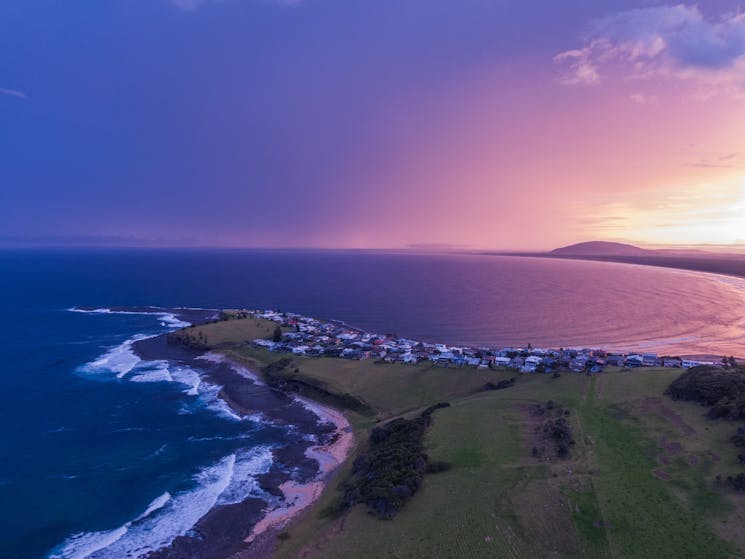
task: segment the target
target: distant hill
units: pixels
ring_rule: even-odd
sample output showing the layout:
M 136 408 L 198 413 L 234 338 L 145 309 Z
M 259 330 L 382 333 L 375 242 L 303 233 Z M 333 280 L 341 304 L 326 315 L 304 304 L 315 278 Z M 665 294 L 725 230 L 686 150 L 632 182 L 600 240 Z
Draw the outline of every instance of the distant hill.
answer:
M 548 254 L 560 256 L 646 256 L 655 254 L 655 251 L 647 250 L 641 248 L 633 245 L 614 242 L 596 241 L 591 241 L 571 245 L 553 250 Z

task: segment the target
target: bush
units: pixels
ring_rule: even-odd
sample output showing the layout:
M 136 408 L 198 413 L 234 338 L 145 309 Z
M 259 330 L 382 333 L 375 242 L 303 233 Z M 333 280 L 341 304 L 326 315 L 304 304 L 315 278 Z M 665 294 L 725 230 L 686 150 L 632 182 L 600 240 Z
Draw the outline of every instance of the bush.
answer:
M 370 431 L 368 451 L 356 458 L 354 462 L 352 476 L 341 486 L 344 492 L 338 507 L 342 509 L 350 508 L 358 503 L 366 504 L 370 513 L 382 519 L 390 519 L 402 508 L 406 501 L 414 495 L 421 486 L 424 474 L 428 472 L 433 473 L 445 471 L 450 468 L 450 464 L 443 462 L 430 462 L 424 450 L 424 437 L 434 411 L 449 406 L 448 402 L 441 402 L 428 408 L 419 416 L 413 419 L 397 418 L 384 425 L 375 427 Z
M 507 388 L 511 386 L 515 383 L 516 379 L 515 377 L 511 377 L 513 378 L 503 380 L 498 382 L 499 383 L 487 382 L 480 390 L 482 391 L 499 390 Z
M 450 470 L 452 466 L 449 462 L 443 461 L 428 462 L 426 473 L 437 473 L 444 472 Z

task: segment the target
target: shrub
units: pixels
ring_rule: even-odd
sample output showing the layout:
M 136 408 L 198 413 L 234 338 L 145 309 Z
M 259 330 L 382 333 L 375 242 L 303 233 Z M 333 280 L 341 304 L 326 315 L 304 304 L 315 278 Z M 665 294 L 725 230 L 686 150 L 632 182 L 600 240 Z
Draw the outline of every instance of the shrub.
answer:
M 358 503 L 366 504 L 370 513 L 382 519 L 391 519 L 420 488 L 426 472 L 434 473 L 445 471 L 450 468 L 450 464 L 443 462 L 430 462 L 424 450 L 424 437 L 434 411 L 449 406 L 448 402 L 441 402 L 428 408 L 419 416 L 413 419 L 397 418 L 384 425 L 373 427 L 369 437 L 369 449 L 354 460 L 352 476 L 341 486 L 344 492 L 339 504 L 340 509 L 350 508 Z

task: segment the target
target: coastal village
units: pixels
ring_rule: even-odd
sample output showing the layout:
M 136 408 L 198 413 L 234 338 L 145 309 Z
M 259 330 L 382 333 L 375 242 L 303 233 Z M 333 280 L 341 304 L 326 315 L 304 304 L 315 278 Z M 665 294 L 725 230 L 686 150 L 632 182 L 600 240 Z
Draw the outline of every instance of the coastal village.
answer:
M 728 361 L 704 361 L 671 356 L 662 356 L 652 353 L 630 353 L 608 352 L 600 349 L 578 348 L 545 349 L 531 346 L 498 348 L 476 347 L 456 347 L 438 343 L 429 343 L 387 335 L 372 334 L 339 322 L 325 322 L 298 314 L 269 310 L 265 311 L 234 311 L 230 318 L 256 317 L 275 322 L 279 327 L 273 339 L 257 339 L 252 341 L 253 346 L 275 352 L 282 352 L 300 356 L 331 357 L 356 360 L 370 359 L 382 363 L 396 363 L 411 364 L 428 361 L 443 367 L 471 367 L 481 369 L 505 367 L 524 373 L 554 373 L 560 370 L 569 370 L 577 373 L 594 374 L 600 373 L 609 366 L 631 369 L 642 367 L 690 368 L 701 365 L 727 366 Z

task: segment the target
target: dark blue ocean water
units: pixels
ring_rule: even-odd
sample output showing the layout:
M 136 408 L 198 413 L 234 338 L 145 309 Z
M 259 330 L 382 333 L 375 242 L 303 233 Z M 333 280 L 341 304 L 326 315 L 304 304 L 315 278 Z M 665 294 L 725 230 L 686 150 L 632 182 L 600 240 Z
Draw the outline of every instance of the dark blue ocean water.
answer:
M 0 411 L 0 558 L 43 557 L 74 534 L 98 532 L 98 540 L 169 498 L 174 521 L 186 522 L 221 491 L 226 457 L 247 448 L 264 448 L 282 435 L 277 429 L 249 421 L 236 422 L 207 399 L 187 394 L 189 387 L 179 383 L 122 381 L 114 372 L 84 367 L 137 334 L 155 334 L 168 330 L 157 316 L 85 314 L 66 311 L 72 306 L 256 307 L 295 311 L 318 317 L 340 319 L 374 331 L 455 344 L 494 345 L 527 344 L 555 346 L 588 345 L 640 347 L 677 352 L 715 352 L 743 355 L 743 282 L 678 271 L 613 264 L 494 257 L 283 251 L 91 250 L 8 250 L 0 252 L 0 377 L 5 393 Z

